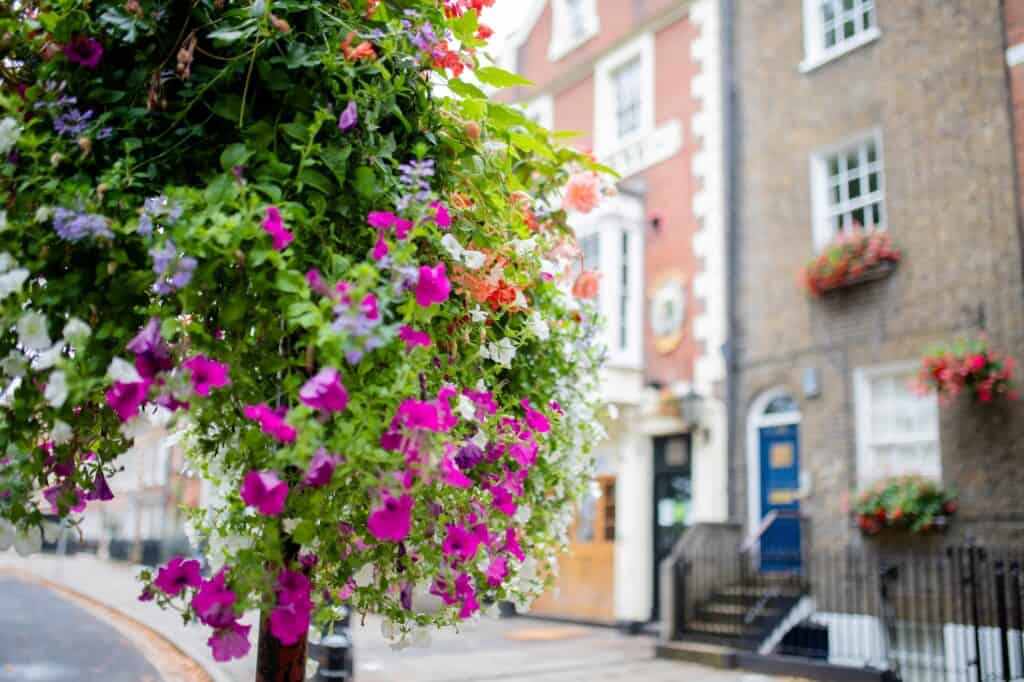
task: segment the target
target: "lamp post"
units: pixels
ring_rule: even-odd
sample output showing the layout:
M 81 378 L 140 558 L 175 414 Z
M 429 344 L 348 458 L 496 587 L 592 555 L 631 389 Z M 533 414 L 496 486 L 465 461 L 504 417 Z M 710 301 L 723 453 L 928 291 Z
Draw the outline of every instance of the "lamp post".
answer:
M 691 387 L 687 393 L 680 398 L 680 410 L 682 418 L 689 426 L 692 432 L 702 421 L 704 410 L 704 398 Z

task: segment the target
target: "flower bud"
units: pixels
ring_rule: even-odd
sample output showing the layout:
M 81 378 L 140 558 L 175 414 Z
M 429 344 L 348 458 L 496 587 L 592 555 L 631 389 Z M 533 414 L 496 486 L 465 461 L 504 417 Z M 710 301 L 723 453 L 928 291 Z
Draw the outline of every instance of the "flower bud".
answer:
M 271 14 L 270 17 L 271 24 L 282 33 L 286 34 L 290 32 L 291 28 L 287 21 L 280 18 L 273 14 Z
M 90 154 L 92 146 L 92 141 L 88 136 L 83 136 L 78 138 L 77 143 L 83 154 L 83 156 L 87 156 Z
M 479 123 L 475 121 L 469 121 L 464 124 L 463 130 L 468 137 L 473 140 L 478 140 L 481 135 L 481 127 Z

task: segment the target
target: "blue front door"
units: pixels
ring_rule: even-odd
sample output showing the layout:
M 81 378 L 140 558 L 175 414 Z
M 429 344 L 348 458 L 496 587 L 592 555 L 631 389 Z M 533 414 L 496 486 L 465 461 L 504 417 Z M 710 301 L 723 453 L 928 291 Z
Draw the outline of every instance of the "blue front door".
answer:
M 797 424 L 760 428 L 759 434 L 761 469 L 761 513 L 763 518 L 774 510 L 798 511 L 800 482 L 799 463 L 799 429 Z M 778 518 L 762 535 L 760 547 L 761 569 L 765 571 L 797 571 L 801 565 L 801 540 L 800 521 L 795 518 Z

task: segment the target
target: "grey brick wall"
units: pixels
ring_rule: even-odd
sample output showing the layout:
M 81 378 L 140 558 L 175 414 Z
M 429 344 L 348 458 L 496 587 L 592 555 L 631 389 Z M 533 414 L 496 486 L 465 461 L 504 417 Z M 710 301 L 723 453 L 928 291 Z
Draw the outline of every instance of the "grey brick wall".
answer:
M 802 507 L 812 516 L 812 543 L 820 548 L 863 542 L 841 509 L 841 498 L 855 489 L 857 476 L 852 373 L 856 368 L 918 359 L 928 346 L 979 331 L 979 309 L 992 345 L 1024 361 L 1024 304 L 1012 141 L 1000 5 L 993 0 L 904 0 L 876 3 L 881 38 L 805 75 L 797 70 L 804 53 L 802 0 L 746 0 L 736 3 L 741 152 L 738 332 L 740 420 L 735 424 L 732 491 L 739 520 L 747 521 L 747 411 L 759 392 L 786 385 L 801 404 L 802 467 L 813 474 L 813 491 Z M 812 253 L 810 159 L 812 151 L 873 128 L 881 130 L 884 152 L 887 223 L 905 258 L 890 278 L 818 299 L 809 298 L 797 283 L 797 272 Z M 1024 541 L 1024 402 L 988 408 L 963 400 L 940 412 L 943 479 L 961 492 L 961 510 L 947 542 L 972 536 L 991 542 Z M 821 375 L 822 396 L 806 400 L 799 389 L 802 369 L 816 367 Z

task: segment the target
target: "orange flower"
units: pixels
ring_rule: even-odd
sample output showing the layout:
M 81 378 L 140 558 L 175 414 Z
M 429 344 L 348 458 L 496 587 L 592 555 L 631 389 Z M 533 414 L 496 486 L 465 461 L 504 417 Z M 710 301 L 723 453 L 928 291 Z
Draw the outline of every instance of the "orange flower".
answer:
M 346 37 L 342 44 L 341 48 L 345 56 L 347 61 L 354 62 L 364 59 L 375 60 L 377 55 L 371 43 L 367 41 L 363 41 L 353 48 L 350 43 L 356 36 L 356 32 L 352 31 Z
M 572 292 L 575 297 L 582 299 L 593 299 L 597 297 L 599 291 L 600 281 L 600 277 L 599 273 L 592 271 L 583 271 L 578 276 L 573 286 Z
M 597 207 L 601 199 L 600 182 L 596 174 L 587 172 L 574 174 L 570 179 L 566 186 L 563 198 L 564 208 L 585 214 L 589 213 Z
M 460 287 L 462 292 L 466 293 L 479 303 L 488 305 L 492 310 L 497 310 L 502 307 L 506 307 L 514 313 L 526 309 L 515 302 L 524 299 L 522 287 L 511 284 L 503 279 L 504 268 L 509 262 L 508 258 L 485 251 L 489 257 L 481 271 L 485 274 L 481 275 L 473 274 L 461 267 L 456 268 L 451 279 Z
M 459 192 L 456 191 L 451 193 L 451 202 L 453 207 L 460 210 L 468 210 L 473 208 L 473 202 L 467 197 Z

